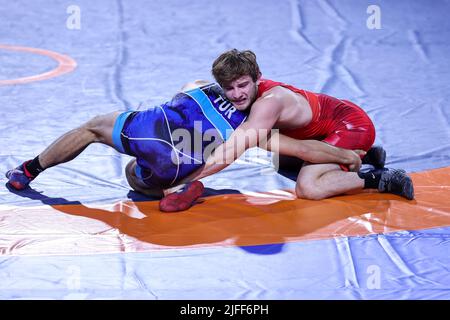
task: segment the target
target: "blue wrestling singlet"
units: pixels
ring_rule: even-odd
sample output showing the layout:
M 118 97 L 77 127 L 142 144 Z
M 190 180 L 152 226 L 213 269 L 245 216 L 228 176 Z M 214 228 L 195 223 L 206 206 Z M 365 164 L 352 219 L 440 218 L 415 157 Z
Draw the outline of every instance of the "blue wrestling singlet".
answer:
M 213 83 L 198 88 L 176 94 L 171 101 L 160 106 L 152 107 L 144 111 L 131 111 L 123 113 L 117 118 L 113 132 L 113 140 L 117 150 L 123 153 L 136 157 L 137 161 L 136 174 L 143 182 L 151 188 L 168 188 L 200 168 L 214 148 L 224 142 L 237 127 L 246 120 L 247 113 L 238 110 L 228 101 L 219 85 Z

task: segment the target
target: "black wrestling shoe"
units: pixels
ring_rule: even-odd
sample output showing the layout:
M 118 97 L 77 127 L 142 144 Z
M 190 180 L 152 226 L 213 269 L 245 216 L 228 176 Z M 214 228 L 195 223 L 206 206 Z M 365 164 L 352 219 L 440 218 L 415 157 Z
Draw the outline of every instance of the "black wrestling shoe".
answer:
M 366 154 L 362 159 L 362 164 L 368 164 L 373 166 L 377 169 L 384 168 L 385 163 L 386 159 L 386 152 L 382 146 L 375 145 L 370 149 L 368 150 Z
M 380 181 L 378 187 L 378 191 L 384 193 L 390 193 L 398 195 L 406 198 L 409 200 L 414 200 L 414 190 L 413 183 L 411 179 L 404 170 L 396 169 L 385 168 L 381 175 Z

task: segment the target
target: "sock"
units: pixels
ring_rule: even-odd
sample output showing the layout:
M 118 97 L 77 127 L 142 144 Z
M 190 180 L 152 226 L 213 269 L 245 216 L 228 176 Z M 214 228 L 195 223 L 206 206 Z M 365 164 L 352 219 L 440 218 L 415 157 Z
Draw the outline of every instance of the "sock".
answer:
M 378 186 L 381 178 L 381 174 L 386 170 L 382 169 L 375 169 L 366 172 L 360 171 L 358 172 L 358 176 L 362 179 L 364 179 L 364 189 L 378 189 Z
M 32 160 L 25 164 L 25 167 L 28 172 L 34 177 L 35 177 L 45 170 L 40 164 L 39 161 L 39 155 Z

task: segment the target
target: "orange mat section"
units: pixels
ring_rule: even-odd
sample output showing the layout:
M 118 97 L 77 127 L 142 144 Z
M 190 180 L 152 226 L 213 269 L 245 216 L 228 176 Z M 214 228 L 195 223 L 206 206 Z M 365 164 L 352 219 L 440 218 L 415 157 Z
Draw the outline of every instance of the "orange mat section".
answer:
M 49 57 L 58 62 L 58 66 L 50 71 L 35 75 L 14 79 L 0 80 L 0 86 L 6 85 L 23 84 L 31 82 L 45 80 L 71 72 L 76 68 L 77 64 L 75 60 L 68 56 L 55 52 L 43 49 L 27 47 L 15 46 L 0 44 L 0 50 L 7 50 L 23 52 L 31 53 Z
M 188 211 L 168 214 L 159 212 L 157 201 L 145 202 L 121 202 L 111 205 L 86 206 L 82 205 L 64 205 L 29 207 L 0 206 L 1 225 L 0 254 L 32 255 L 51 254 L 89 254 L 144 251 L 192 247 L 217 246 L 240 246 L 290 242 L 295 241 L 325 239 L 344 236 L 361 236 L 370 234 L 450 226 L 450 167 L 430 171 L 412 174 L 415 185 L 416 200 L 411 201 L 389 194 L 366 193 L 342 196 L 320 201 L 296 200 L 292 192 L 277 190 L 265 193 L 221 195 L 205 198 L 203 203 L 195 206 Z

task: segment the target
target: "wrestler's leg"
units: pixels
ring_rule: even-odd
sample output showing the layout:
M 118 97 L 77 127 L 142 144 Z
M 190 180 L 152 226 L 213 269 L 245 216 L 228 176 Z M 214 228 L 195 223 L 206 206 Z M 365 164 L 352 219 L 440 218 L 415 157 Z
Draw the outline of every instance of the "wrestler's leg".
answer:
M 157 188 L 153 188 L 144 183 L 141 178 L 136 175 L 136 168 L 137 164 L 136 159 L 132 159 L 127 165 L 125 169 L 125 172 L 128 183 L 131 187 L 133 189 L 137 192 L 141 193 L 148 196 L 154 197 L 161 198 L 165 196 L 176 192 L 182 189 L 187 185 L 185 184 L 180 184 L 168 189 Z
M 129 184 L 135 191 L 139 192 L 148 196 L 161 198 L 165 195 L 164 194 L 162 189 L 152 188 L 148 186 L 143 182 L 141 180 L 136 174 L 136 159 L 132 159 L 127 165 L 125 169 L 126 177 Z
M 114 112 L 108 114 L 97 116 L 92 119 L 81 126 L 68 132 L 60 137 L 49 146 L 40 154 L 31 160 L 26 161 L 16 168 L 8 171 L 6 174 L 9 184 L 18 190 L 25 189 L 36 176 L 44 170 L 53 166 L 72 160 L 77 156 L 90 144 L 96 142 L 105 144 L 114 147 L 112 135 L 115 122 L 121 112 Z
M 136 166 L 137 164 L 135 159 L 132 159 L 127 165 L 125 170 L 128 183 L 134 190 L 148 196 L 162 198 L 159 204 L 159 209 L 164 212 L 173 212 L 186 210 L 196 203 L 197 199 L 202 196 L 204 189 L 202 182 L 198 181 L 192 181 L 188 178 L 187 178 L 170 188 L 165 189 L 151 188 L 142 181 L 136 174 Z
M 305 163 L 299 173 L 296 185 L 296 192 L 299 197 L 318 200 L 333 196 L 365 189 L 375 189 L 381 192 L 387 192 L 399 195 L 409 199 L 413 199 L 414 193 L 412 181 L 404 170 L 384 168 L 384 159 L 378 158 L 382 160 L 377 164 L 373 170 L 354 172 L 347 172 L 345 166 L 334 164 L 315 164 Z M 359 126 L 355 125 L 351 130 L 337 130 L 323 141 L 342 148 L 369 150 L 373 143 L 375 136 L 375 131 L 373 125 L 369 122 L 359 121 Z M 381 154 L 385 151 L 381 148 Z
M 379 169 L 384 168 L 386 157 L 386 152 L 382 146 L 378 145 L 373 145 L 375 138 L 375 128 L 371 120 L 362 108 L 352 102 L 347 100 L 342 100 L 348 105 L 353 108 L 346 112 L 349 117 L 345 123 L 352 123 L 353 129 L 347 131 L 347 128 L 342 131 L 345 135 L 351 134 L 343 143 L 343 147 L 350 147 L 354 146 L 353 143 L 360 144 L 360 146 L 367 151 L 366 155 L 362 158 L 362 164 L 368 164 L 373 166 L 374 168 Z M 334 145 L 342 145 L 341 136 L 340 138 L 338 133 L 335 137 L 328 137 L 328 142 Z M 356 136 L 352 138 L 352 130 L 357 130 L 358 127 L 364 128 L 362 134 L 356 132 Z M 335 143 L 331 142 L 335 139 Z
M 112 133 L 116 119 L 121 112 L 114 112 L 108 114 L 96 116 L 81 126 L 66 133 L 56 140 L 39 155 L 39 162 L 43 169 L 46 169 L 59 164 L 70 161 L 80 154 L 84 149 L 92 143 L 102 143 L 112 147 L 114 147 L 112 137 Z
M 318 200 L 346 193 L 352 191 L 363 190 L 365 183 L 364 179 L 360 178 L 356 172 L 347 172 L 343 171 L 338 164 L 317 164 L 305 163 L 299 173 L 296 184 L 296 193 L 299 198 Z
M 296 193 L 298 197 L 313 200 L 318 200 L 350 192 L 359 191 L 363 189 L 374 189 L 384 193 L 390 193 L 398 195 L 410 200 L 414 199 L 414 190 L 413 183 L 411 179 L 404 170 L 387 168 L 376 169 L 365 172 L 350 172 L 342 171 L 339 165 L 335 164 L 313 164 L 305 163 L 300 171 L 296 184 Z

